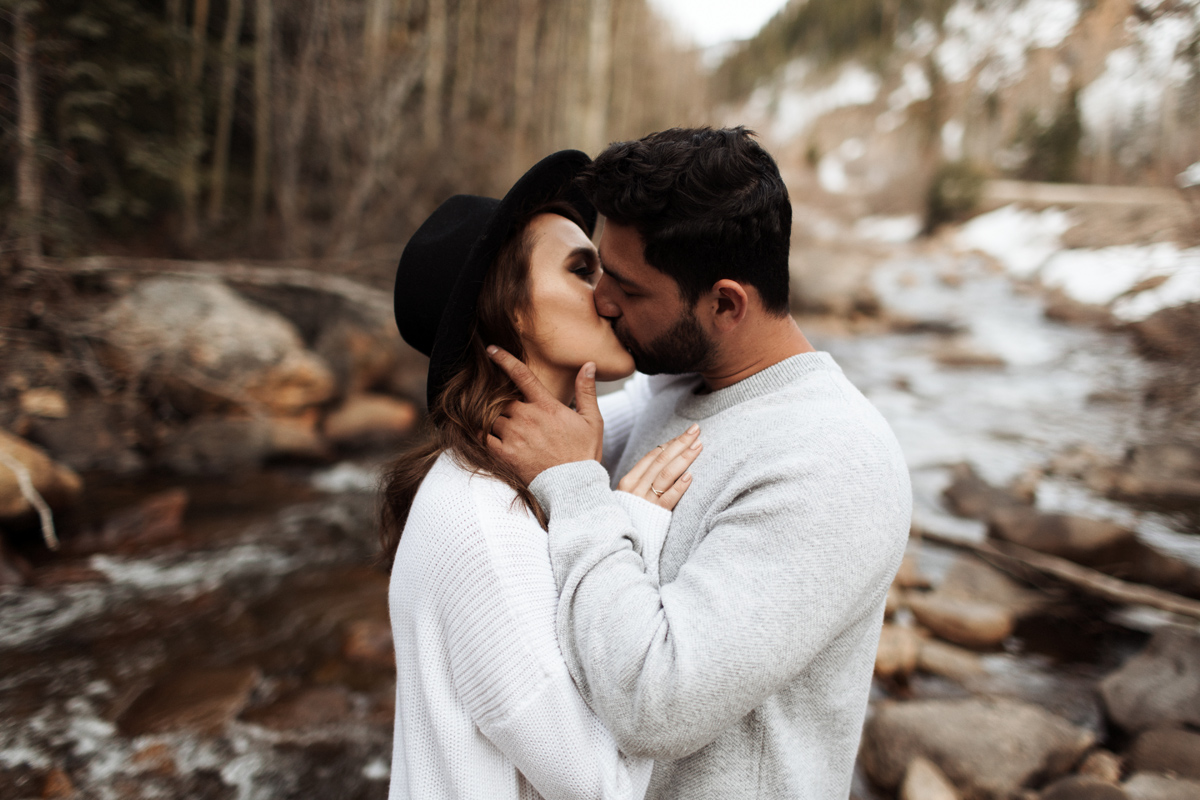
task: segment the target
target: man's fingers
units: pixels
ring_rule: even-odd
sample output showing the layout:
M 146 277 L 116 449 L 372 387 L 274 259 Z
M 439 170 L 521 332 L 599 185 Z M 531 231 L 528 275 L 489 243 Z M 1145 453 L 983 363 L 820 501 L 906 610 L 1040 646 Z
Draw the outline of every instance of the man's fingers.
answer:
M 591 422 L 602 422 L 597 400 L 595 376 L 596 372 L 596 364 L 589 362 L 584 364 L 577 375 L 575 383 L 576 411 Z
M 527 366 L 502 348 L 492 345 L 486 349 L 492 359 L 514 382 L 529 402 L 557 402 L 551 394 Z
M 491 427 L 490 434 L 496 438 L 503 439 L 504 435 L 504 430 L 510 420 L 504 416 L 499 416 L 493 423 Z

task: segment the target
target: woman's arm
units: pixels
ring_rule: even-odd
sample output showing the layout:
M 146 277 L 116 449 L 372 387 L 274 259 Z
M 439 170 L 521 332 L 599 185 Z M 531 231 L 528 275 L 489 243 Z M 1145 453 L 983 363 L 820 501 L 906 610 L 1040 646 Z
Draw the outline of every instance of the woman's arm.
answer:
M 583 701 L 568 672 L 554 633 L 557 596 L 544 533 L 523 507 L 514 504 L 511 489 L 485 477 L 470 480 L 470 491 L 477 514 L 478 528 L 467 533 L 447 568 L 444 624 L 455 688 L 481 733 L 503 753 L 546 800 L 619 799 L 641 800 L 648 785 L 652 761 L 623 757 L 608 731 Z M 651 538 L 660 541 L 670 514 L 643 501 L 641 515 L 663 529 Z

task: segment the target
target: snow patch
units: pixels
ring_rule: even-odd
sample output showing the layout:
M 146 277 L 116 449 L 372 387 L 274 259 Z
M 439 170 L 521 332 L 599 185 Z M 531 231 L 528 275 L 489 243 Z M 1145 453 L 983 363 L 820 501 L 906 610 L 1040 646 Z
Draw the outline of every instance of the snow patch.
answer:
M 330 493 L 343 493 L 352 492 L 369 493 L 378 489 L 380 477 L 378 469 L 370 468 L 350 462 L 342 462 L 332 467 L 314 474 L 311 478 L 312 486 L 320 491 Z
M 1177 176 L 1176 181 L 1180 188 L 1187 188 L 1200 186 L 1200 161 L 1192 164 Z
M 773 135 L 780 140 L 786 140 L 805 132 L 816 119 L 836 109 L 873 103 L 877 97 L 881 87 L 881 80 L 878 75 L 853 62 L 845 64 L 832 82 L 822 86 L 809 86 L 811 68 L 804 60 L 790 62 L 785 71 L 781 85 L 759 87 L 751 96 L 747 104 L 747 111 L 751 114 L 770 121 Z
M 1080 17 L 1080 7 L 1076 0 L 1027 0 L 1023 3 L 1000 2 L 996 0 L 980 3 L 970 0 L 959 0 L 946 14 L 943 25 L 945 37 L 934 53 L 935 59 L 945 78 L 953 84 L 967 80 L 979 65 L 985 66 L 978 81 L 984 91 L 992 91 L 1017 79 L 1025 65 L 1027 52 L 1033 49 L 1057 47 L 1075 27 Z
M 1162 309 L 1200 300 L 1200 248 L 1180 249 L 1171 242 L 1143 246 L 1123 246 L 1095 249 L 1068 250 L 1057 254 L 1048 261 L 1042 271 L 1041 280 L 1045 286 L 1058 289 L 1077 301 L 1097 305 L 1111 305 L 1114 316 L 1127 321 L 1141 320 Z M 1150 288 L 1134 292 L 1135 287 L 1149 282 Z
M 917 236 L 921 228 L 921 218 L 916 215 L 907 215 L 903 216 L 868 216 L 857 221 L 854 227 L 854 236 L 861 240 L 888 243 L 902 243 L 910 241 Z
M 1026 279 L 1033 277 L 1044 263 L 1061 248 L 1061 236 L 1074 224 L 1068 213 L 1054 207 L 1040 212 L 1022 209 L 1013 204 L 976 217 L 961 227 L 956 236 L 956 245 L 965 250 L 978 250 L 995 258 L 1015 277 Z

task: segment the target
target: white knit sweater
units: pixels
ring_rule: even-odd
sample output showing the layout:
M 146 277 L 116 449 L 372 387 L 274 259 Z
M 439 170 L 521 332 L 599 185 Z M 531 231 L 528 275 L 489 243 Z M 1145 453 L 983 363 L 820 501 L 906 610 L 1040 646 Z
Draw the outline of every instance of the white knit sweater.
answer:
M 582 700 L 568 672 L 556 640 L 555 619 L 558 595 L 550 565 L 546 534 L 508 486 L 491 477 L 473 475 L 444 453 L 421 484 L 397 550 L 390 581 L 389 602 L 397 665 L 396 708 L 390 800 L 610 799 L 641 800 L 653 769 L 649 759 L 623 757 L 610 734 Z M 614 509 L 633 533 L 631 544 L 646 557 L 648 579 L 656 581 L 658 556 L 671 516 L 666 510 L 622 492 Z

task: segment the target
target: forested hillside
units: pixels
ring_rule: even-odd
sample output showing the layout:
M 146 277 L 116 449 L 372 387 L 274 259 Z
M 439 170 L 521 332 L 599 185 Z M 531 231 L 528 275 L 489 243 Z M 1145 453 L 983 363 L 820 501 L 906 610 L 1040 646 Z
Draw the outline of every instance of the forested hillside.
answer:
M 343 257 L 371 243 L 400 242 L 434 205 L 452 191 L 497 192 L 541 154 L 566 146 L 595 150 L 612 138 L 634 136 L 670 124 L 699 119 L 706 88 L 692 56 L 680 48 L 642 0 L 5 0 L 0 3 L 0 83 L 0 205 L 5 251 L 62 255 L 101 252 L 192 256 Z

